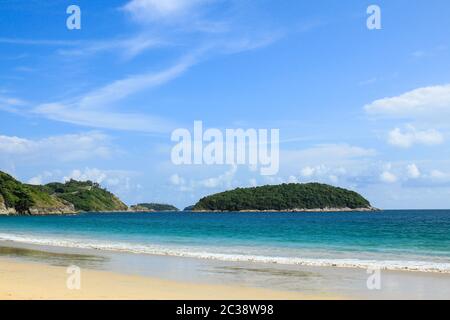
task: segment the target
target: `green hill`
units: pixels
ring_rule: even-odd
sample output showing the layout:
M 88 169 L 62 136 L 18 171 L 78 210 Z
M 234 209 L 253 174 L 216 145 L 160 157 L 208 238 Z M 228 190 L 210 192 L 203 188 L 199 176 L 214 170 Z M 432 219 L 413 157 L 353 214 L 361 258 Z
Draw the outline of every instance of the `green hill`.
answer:
M 0 214 L 56 214 L 73 213 L 81 211 L 91 212 L 114 211 L 127 211 L 128 207 L 114 195 L 101 187 L 99 184 L 89 181 L 85 182 L 81 182 L 73 180 L 65 183 L 51 183 L 41 186 L 30 185 L 21 183 L 9 175 L 0 171 Z
M 44 191 L 68 202 L 73 204 L 77 211 L 94 212 L 117 211 L 127 211 L 128 207 L 118 198 L 115 195 L 104 189 L 98 184 L 90 181 L 82 182 L 71 180 L 63 184 L 61 183 L 50 183 L 40 188 Z
M 373 210 L 369 202 L 356 192 L 323 184 L 313 183 L 307 184 L 288 184 L 265 186 L 253 188 L 240 188 L 230 191 L 220 193 L 203 198 L 194 206 L 193 211 L 300 211 L 353 210 Z
M 42 190 L 38 187 L 21 183 L 9 175 L 0 171 L 0 213 L 19 214 L 35 214 L 58 213 L 73 213 L 75 210 L 73 205 L 61 199 Z
M 165 204 L 151 203 L 142 203 L 130 207 L 131 212 L 132 211 L 142 212 L 149 211 L 154 211 L 159 212 L 164 211 L 168 211 L 172 212 L 179 211 L 179 209 L 172 205 Z

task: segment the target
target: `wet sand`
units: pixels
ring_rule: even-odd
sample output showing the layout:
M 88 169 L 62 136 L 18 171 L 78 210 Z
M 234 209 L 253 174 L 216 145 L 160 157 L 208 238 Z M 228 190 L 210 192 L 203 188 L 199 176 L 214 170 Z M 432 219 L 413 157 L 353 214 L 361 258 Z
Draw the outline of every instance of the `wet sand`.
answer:
M 368 290 L 367 280 L 370 275 L 363 269 L 292 266 L 271 264 L 227 262 L 199 259 L 99 251 L 93 250 L 40 246 L 2 241 L 0 245 L 0 299 L 450 299 L 450 274 L 394 271 L 380 271 L 380 290 Z M 77 291 L 68 290 L 66 286 L 68 275 L 66 271 L 69 265 L 75 265 L 81 268 L 82 276 L 82 290 Z

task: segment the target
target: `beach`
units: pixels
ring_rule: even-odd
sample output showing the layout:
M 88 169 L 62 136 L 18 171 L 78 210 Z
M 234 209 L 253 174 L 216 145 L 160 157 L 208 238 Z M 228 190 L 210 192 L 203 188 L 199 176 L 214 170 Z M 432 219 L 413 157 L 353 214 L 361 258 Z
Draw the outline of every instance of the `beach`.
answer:
M 12 260 L 0 259 L 0 300 L 11 299 L 18 300 L 66 300 L 91 299 L 126 300 L 130 299 L 137 300 L 185 300 L 189 299 L 202 300 L 256 299 L 261 300 L 272 299 L 276 300 L 283 299 L 310 299 L 325 298 L 303 295 L 298 293 L 233 286 L 213 285 L 186 283 L 139 276 L 127 275 L 112 272 L 89 270 L 81 270 L 81 290 L 69 290 L 66 284 L 68 276 L 64 267 L 58 267 L 37 263 L 22 263 Z
M 450 259 L 448 226 L 450 222 L 449 211 L 391 211 L 372 215 L 365 213 L 263 213 L 185 214 L 161 213 L 144 214 L 134 213 L 86 214 L 67 216 L 21 216 L 0 218 L 0 280 L 2 299 L 450 299 Z M 82 290 L 67 290 L 66 283 L 69 276 L 66 272 L 69 266 L 76 266 L 81 272 Z
M 365 270 L 349 268 L 310 267 L 271 265 L 252 263 L 226 262 L 187 258 L 120 253 L 109 253 L 69 248 L 59 248 L 4 242 L 0 242 L 0 299 L 17 299 L 32 300 L 39 299 L 96 300 L 101 299 L 128 300 L 314 300 L 407 299 L 449 299 L 450 275 L 434 273 L 395 271 L 383 271 L 381 275 L 382 287 L 378 290 L 369 290 L 366 285 L 368 276 Z M 70 266 L 80 267 L 80 290 L 69 290 L 66 284 L 71 274 L 67 273 Z

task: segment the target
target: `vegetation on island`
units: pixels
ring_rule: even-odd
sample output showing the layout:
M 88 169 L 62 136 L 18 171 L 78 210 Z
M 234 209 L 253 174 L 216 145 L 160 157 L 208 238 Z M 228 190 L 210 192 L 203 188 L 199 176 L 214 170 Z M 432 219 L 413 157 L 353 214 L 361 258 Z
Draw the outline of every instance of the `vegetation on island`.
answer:
M 44 211 L 49 210 L 57 212 L 74 211 L 72 206 L 64 200 L 52 195 L 49 193 L 42 190 L 37 186 L 24 184 L 18 181 L 11 176 L 5 173 L 0 171 L 0 211 L 8 211 L 8 212 L 24 214 L 29 213 L 34 207 Z
M 176 207 L 172 205 L 167 204 L 149 203 L 141 203 L 130 207 L 131 212 L 132 211 L 139 211 L 143 212 L 147 211 L 164 212 L 162 211 L 169 212 L 175 212 L 180 210 Z
M 0 201 L 4 207 L 9 208 L 13 208 L 19 212 L 27 211 L 31 206 L 35 205 L 35 201 L 33 198 L 31 189 L 22 184 L 6 173 L 0 172 Z
M 25 184 L 18 181 L 6 173 L 0 172 L 0 212 L 6 213 L 29 214 L 64 213 L 74 213 L 80 211 L 92 212 L 109 211 L 125 211 L 129 208 L 114 195 L 100 186 L 99 184 L 90 181 L 82 182 L 72 180 L 65 183 L 51 183 L 41 186 Z
M 357 193 L 345 189 L 317 183 L 309 183 L 307 184 L 291 184 L 273 185 L 251 188 L 240 188 L 230 191 L 220 193 L 203 198 L 194 206 L 193 211 L 280 211 L 342 209 L 372 209 L 370 202 Z
M 126 212 L 179 211 L 179 209 L 171 205 L 154 203 L 142 203 L 129 208 L 120 199 L 97 183 L 90 181 L 81 182 L 73 180 L 63 183 L 52 183 L 38 186 L 21 183 L 9 175 L 0 171 L 0 214 L 60 214 L 81 212 Z M 291 184 L 273 185 L 251 188 L 241 188 L 212 195 L 202 198 L 196 205 L 187 207 L 183 211 L 269 211 L 348 210 L 374 210 L 368 200 L 353 191 L 318 183 L 310 183 L 306 184 Z
M 103 188 L 97 183 L 90 181 L 83 182 L 74 180 L 71 180 L 65 183 L 50 183 L 40 188 L 48 193 L 56 195 L 59 198 L 73 204 L 77 211 L 94 212 L 123 211 L 127 211 L 128 209 L 127 205 L 123 203 L 120 199 L 110 192 Z

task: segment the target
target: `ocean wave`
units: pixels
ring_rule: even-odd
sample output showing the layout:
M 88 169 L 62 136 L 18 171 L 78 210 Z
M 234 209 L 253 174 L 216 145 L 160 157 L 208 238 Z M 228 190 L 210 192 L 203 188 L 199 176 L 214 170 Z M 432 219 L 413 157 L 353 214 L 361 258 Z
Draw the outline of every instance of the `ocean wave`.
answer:
M 169 248 L 157 245 L 149 245 L 125 243 L 119 242 L 111 243 L 89 240 L 46 238 L 31 237 L 22 235 L 4 234 L 0 234 L 0 241 L 8 241 L 46 246 L 63 247 L 83 249 L 90 249 L 106 251 L 130 253 L 193 258 L 234 262 L 249 262 L 269 264 L 292 265 L 319 267 L 332 267 L 349 268 L 374 269 L 400 271 L 432 272 L 437 273 L 450 273 L 450 263 L 441 262 L 423 261 L 387 260 L 338 259 L 269 256 L 244 254 L 232 254 L 213 252 L 214 248 L 208 248 L 209 251 L 179 248 Z

